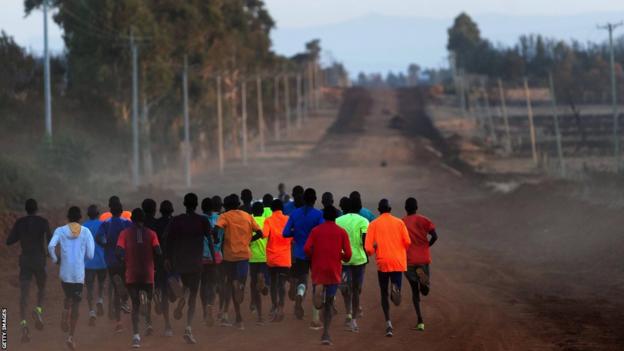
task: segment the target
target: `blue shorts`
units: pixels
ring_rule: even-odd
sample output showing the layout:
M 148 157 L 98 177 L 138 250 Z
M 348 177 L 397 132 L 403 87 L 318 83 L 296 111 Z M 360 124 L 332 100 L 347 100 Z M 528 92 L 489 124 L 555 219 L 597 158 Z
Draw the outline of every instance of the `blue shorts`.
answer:
M 246 282 L 246 280 L 249 270 L 249 260 L 235 261 L 225 261 L 225 259 L 222 263 L 225 272 L 225 276 L 231 281 L 237 280 L 242 283 Z
M 325 290 L 325 296 L 326 298 L 335 296 L 337 292 L 339 284 L 330 284 L 328 285 L 323 285 L 323 287 Z M 313 291 L 315 291 L 317 287 L 317 285 L 314 285 L 313 287 Z

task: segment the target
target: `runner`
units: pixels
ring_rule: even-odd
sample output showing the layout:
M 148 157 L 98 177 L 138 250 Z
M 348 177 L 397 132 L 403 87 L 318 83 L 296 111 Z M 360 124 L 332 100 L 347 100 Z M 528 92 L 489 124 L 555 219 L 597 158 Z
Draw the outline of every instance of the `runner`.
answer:
M 296 185 L 292 190 L 292 197 L 291 201 L 285 202 L 284 203 L 284 211 L 283 211 L 285 215 L 289 215 L 297 208 L 299 208 L 303 206 L 303 197 L 304 189 L 301 185 Z
M 334 198 L 332 193 L 330 192 L 324 192 L 321 198 L 321 202 L 323 206 L 323 208 L 334 207 Z M 337 213 L 338 217 L 342 216 L 343 212 L 339 209 L 337 209 Z
M 289 195 L 286 192 L 284 183 L 279 183 L 278 186 L 278 199 L 284 204 L 290 201 L 291 200 Z
M 425 326 L 420 306 L 420 295 L 426 296 L 429 292 L 430 267 L 431 261 L 430 248 L 438 239 L 434 223 L 426 217 L 417 213 L 418 207 L 418 203 L 415 198 L 411 197 L 405 201 L 405 208 L 407 215 L 403 220 L 408 230 L 411 241 L 411 243 L 407 251 L 407 271 L 405 275 L 410 285 L 412 292 L 412 299 L 417 316 L 417 324 L 413 329 L 424 332 Z M 429 234 L 432 239 L 427 239 Z
M 271 205 L 272 215 L 264 221 L 263 233 L 267 241 L 266 251 L 268 268 L 270 275 L 270 290 L 272 306 L 271 315 L 271 322 L 278 322 L 282 321 L 284 317 L 285 289 L 285 284 L 288 277 L 291 264 L 291 246 L 292 238 L 284 238 L 282 233 L 289 218 L 283 214 L 283 205 L 281 200 L 275 199 Z
M 386 322 L 386 336 L 389 337 L 393 336 L 393 327 L 390 318 L 390 308 L 388 300 L 388 290 L 391 282 L 391 300 L 397 307 L 401 301 L 401 293 L 402 273 L 406 271 L 407 267 L 406 251 L 410 244 L 410 238 L 406 227 L 402 220 L 396 217 L 391 214 L 391 207 L 387 199 L 383 199 L 379 201 L 378 209 L 381 215 L 370 223 L 365 241 L 365 248 L 368 255 L 375 255 L 378 268 L 378 278 L 381 295 L 381 303 Z
M 293 211 L 283 231 L 283 236 L 287 238 L 292 237 L 294 242 L 294 248 L 293 252 L 295 260 L 292 268 L 293 278 L 296 284 L 295 303 L 295 314 L 298 319 L 303 319 L 304 311 L 302 304 L 306 291 L 308 274 L 310 267 L 309 259 L 304 250 L 304 246 L 312 229 L 323 222 L 322 212 L 314 207 L 316 200 L 316 190 L 309 188 L 305 190 L 303 197 L 304 201 L 304 206 Z M 319 311 L 313 307 L 312 321 L 310 327 L 317 330 L 321 328 L 321 323 L 319 319 Z M 295 285 L 291 284 L 291 287 Z
M 131 222 L 120 217 L 123 211 L 123 207 L 121 201 L 116 197 L 112 197 L 109 201 L 109 207 L 112 217 L 105 221 L 101 224 L 96 235 L 96 243 L 104 247 L 105 259 L 107 265 L 109 276 L 109 318 L 116 321 L 115 332 L 123 332 L 123 327 L 121 320 L 121 313 L 122 305 L 127 306 L 128 295 L 123 281 L 125 274 L 122 262 L 118 260 L 115 254 L 116 245 L 120 232 L 130 226 Z
M 220 215 L 217 224 L 216 229 L 223 232 L 223 264 L 225 272 L 226 283 L 225 298 L 229 300 L 231 295 L 234 306 L 236 315 L 235 326 L 243 331 L 244 327 L 240 310 L 240 305 L 243 301 L 245 283 L 249 268 L 250 248 L 249 249 L 250 242 L 262 238 L 262 232 L 255 220 L 247 213 L 239 209 L 240 203 L 237 194 L 232 194 L 224 199 L 224 205 L 226 212 Z
M 151 320 L 151 302 L 153 293 L 155 261 L 162 258 L 162 253 L 156 233 L 152 229 L 145 227 L 145 214 L 142 209 L 137 208 L 132 211 L 132 225 L 121 232 L 117 243 L 116 254 L 125 264 L 125 281 L 132 303 L 132 327 L 133 331 L 132 342 L 132 348 L 139 348 L 141 340 L 139 333 L 139 313 L 141 312 L 145 315 L 146 323 L 145 335 L 150 336 L 153 332 Z
M 91 260 L 85 259 L 85 283 L 87 291 L 87 299 L 89 310 L 89 326 L 95 326 L 96 318 L 104 314 L 103 297 L 104 287 L 106 278 L 107 268 L 105 258 L 104 249 L 99 245 L 95 245 L 94 256 Z M 89 230 L 94 240 L 97 233 L 102 222 L 98 219 L 99 215 L 99 211 L 96 205 L 90 205 L 87 209 L 87 214 L 90 219 L 82 224 Z M 98 287 L 97 302 L 94 310 L 94 292 L 96 277 L 97 279 Z
M 61 325 L 62 331 L 68 333 L 66 341 L 67 346 L 73 351 L 76 346 L 73 339 L 79 315 L 79 304 L 81 300 L 85 274 L 84 258 L 93 259 L 95 246 L 93 237 L 89 230 L 79 224 L 81 217 L 81 210 L 74 206 L 69 208 L 67 216 L 68 224 L 57 228 L 48 246 L 48 251 L 53 263 L 60 263 L 60 270 L 59 275 L 65 296 L 64 307 L 61 318 Z M 60 262 L 56 254 L 55 249 L 57 245 L 60 245 Z
M 173 328 L 172 330 L 169 314 L 170 295 L 172 295 L 168 286 L 168 274 L 166 271 L 162 260 L 157 260 L 155 270 L 155 293 L 156 313 L 162 313 L 165 323 L 164 336 L 169 337 L 173 336 Z M 161 215 L 156 221 L 155 226 L 155 231 L 157 235 L 159 243 L 161 244 L 161 249 L 164 253 L 164 244 L 166 241 L 165 235 L 173 217 L 172 215 L 174 211 L 173 205 L 168 199 L 161 202 L 159 211 Z
M 157 219 L 155 218 L 157 209 L 157 205 L 156 201 L 150 198 L 147 198 L 142 201 L 141 208 L 143 212 L 144 216 L 143 225 L 148 228 L 155 232 L 157 224 Z
M 267 296 L 269 291 L 268 285 L 270 280 L 266 262 L 267 262 L 266 252 L 267 238 L 261 238 L 250 243 L 250 249 L 251 255 L 249 260 L 250 270 L 251 310 L 257 312 L 257 325 L 265 325 L 262 310 L 262 300 L 261 295 Z M 252 211 L 253 217 L 260 229 L 264 231 L 264 225 L 266 218 L 264 215 L 264 208 L 262 203 L 257 202 L 252 205 Z
M 360 296 L 364 279 L 365 269 L 368 259 L 364 246 L 365 238 L 369 223 L 365 218 L 358 214 L 357 208 L 361 207 L 360 199 L 355 198 L 351 200 L 345 198 L 341 203 L 346 214 L 336 219 L 336 224 L 345 230 L 348 234 L 351 247 L 352 255 L 351 259 L 343 263 L 342 276 L 342 290 L 347 316 L 345 321 L 345 325 L 347 329 L 353 332 L 358 332 L 359 328 L 357 320 L 360 309 Z
M 211 235 L 204 238 L 203 257 L 203 266 L 200 289 L 200 298 L 202 303 L 204 323 L 208 326 L 214 326 L 213 308 L 218 286 L 218 273 L 219 265 L 222 261 L 221 246 L 221 240 L 215 241 Z M 203 214 L 209 221 L 212 229 L 219 215 L 213 218 L 213 203 L 211 198 L 208 197 L 202 200 L 201 207 Z
M 27 215 L 18 219 L 13 226 L 6 240 L 6 245 L 12 245 L 19 242 L 21 247 L 21 253 L 19 259 L 20 305 L 20 324 L 22 331 L 21 342 L 28 342 L 30 339 L 30 334 L 26 318 L 26 314 L 32 277 L 35 277 L 37 289 L 37 304 L 33 311 L 32 315 L 35 322 L 35 327 L 39 330 L 43 329 L 43 302 L 45 294 L 46 278 L 46 254 L 45 249 L 51 238 L 51 234 L 48 221 L 44 218 L 37 215 L 38 209 L 37 202 L 33 199 L 28 199 L 25 203 L 25 210 Z
M 166 239 L 166 256 L 165 266 L 168 271 L 179 273 L 185 292 L 179 299 L 180 301 L 175 311 L 179 314 L 187 301 L 188 304 L 186 326 L 184 334 L 185 341 L 190 344 L 195 344 L 196 340 L 193 335 L 191 326 L 194 316 L 197 295 L 201 278 L 204 237 L 211 234 L 210 223 L 205 217 L 195 213 L 198 203 L 198 196 L 193 193 L 189 193 L 184 196 L 184 205 L 186 209 L 186 213 L 175 216 L 172 220 Z
M 263 208 L 263 217 L 267 218 L 271 216 L 272 212 L 271 209 L 271 205 L 274 199 L 272 195 L 268 193 L 263 196 L 262 200 Z
M 219 297 L 219 310 L 217 316 L 220 326 L 227 327 L 232 326 L 232 324 L 229 320 L 228 312 L 229 308 L 229 301 L 226 297 L 225 274 L 223 264 L 218 264 L 216 272 L 216 284 L 215 289 Z M 221 197 L 215 194 L 212 198 L 213 209 L 210 220 L 212 227 L 215 228 L 219 216 L 222 212 L 223 208 L 223 202 Z M 223 251 L 222 247 L 223 241 L 223 231 L 215 231 L 217 236 L 217 242 L 214 243 L 217 248 L 217 256 L 220 262 L 222 262 L 223 256 Z
M 109 211 L 102 213 L 99 218 L 100 222 L 104 222 L 113 217 L 112 213 Z M 131 212 L 129 211 L 123 211 L 121 215 L 121 218 L 128 220 L 132 219 L 131 218 Z M 111 196 L 108 203 L 110 208 L 111 203 L 117 202 L 121 202 L 118 196 Z
M 359 214 L 365 218 L 370 222 L 371 222 L 376 219 L 376 216 L 367 208 L 361 207 L 359 210 Z M 349 197 L 351 200 L 356 199 L 358 199 L 361 205 L 363 203 L 360 193 L 357 191 L 353 191 L 350 195 Z
M 240 200 L 244 203 L 240 207 L 240 209 L 250 214 L 252 213 L 252 206 L 251 204 L 253 200 L 253 196 L 251 190 L 247 189 L 245 189 L 241 191 Z
M 334 298 L 337 291 L 338 285 L 341 281 L 342 261 L 349 261 L 352 256 L 351 247 L 347 232 L 336 224 L 337 210 L 332 206 L 324 207 L 323 216 L 325 222 L 315 227 L 311 232 L 304 248 L 306 255 L 310 257 L 314 295 L 314 306 L 319 309 L 323 308 L 323 333 L 321 339 L 322 344 L 331 346 L 332 342 L 329 333 L 329 329 L 332 318 Z

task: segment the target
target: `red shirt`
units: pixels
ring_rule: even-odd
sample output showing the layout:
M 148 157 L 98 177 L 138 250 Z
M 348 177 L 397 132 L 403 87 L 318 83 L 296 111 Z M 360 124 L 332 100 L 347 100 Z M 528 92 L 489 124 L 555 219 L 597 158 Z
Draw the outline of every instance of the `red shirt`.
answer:
M 304 247 L 305 254 L 310 258 L 311 262 L 312 280 L 315 285 L 326 285 L 339 284 L 341 281 L 342 267 L 342 261 L 350 261 L 352 253 L 347 232 L 332 221 L 328 221 L 315 227 L 311 232 Z
M 414 214 L 402 218 L 407 227 L 411 242 L 411 243 L 407 250 L 407 259 L 408 265 L 417 265 L 430 264 L 431 260 L 428 236 L 429 232 L 435 229 L 435 225 L 426 217 L 419 214 Z
M 123 230 L 118 239 L 117 245 L 125 250 L 125 281 L 127 284 L 136 283 L 142 283 L 149 284 L 154 283 L 154 248 L 159 247 L 159 242 L 156 233 L 146 227 L 140 229 L 134 225 Z

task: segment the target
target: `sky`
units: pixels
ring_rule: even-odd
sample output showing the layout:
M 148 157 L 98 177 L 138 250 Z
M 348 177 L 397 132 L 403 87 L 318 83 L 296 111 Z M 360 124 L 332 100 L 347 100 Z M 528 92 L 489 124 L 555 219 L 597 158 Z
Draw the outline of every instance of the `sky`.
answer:
M 338 40 L 333 40 L 331 29 L 334 25 L 372 16 L 394 16 L 443 20 L 450 25 L 452 18 L 462 11 L 466 11 L 472 16 L 504 15 L 509 16 L 556 16 L 575 15 L 589 13 L 624 13 L 624 1 L 619 0 L 417 0 L 264 0 L 276 23 L 277 27 L 273 35 L 275 52 L 290 55 L 303 47 L 303 41 L 308 40 L 316 28 L 324 28 L 324 42 L 329 43 L 324 48 L 338 60 L 344 60 L 348 70 L 350 65 L 354 66 L 351 71 L 386 71 L 400 67 L 406 67 L 408 62 L 404 55 L 389 55 L 383 60 L 377 59 L 359 63 L 349 57 L 340 57 L 342 52 L 346 56 L 358 57 L 361 62 L 367 55 L 366 49 L 377 50 L 374 45 L 361 47 L 356 51 L 344 52 Z M 0 28 L 15 38 L 19 44 L 36 53 L 41 53 L 43 46 L 43 21 L 41 11 L 36 11 L 26 18 L 23 9 L 23 0 L 0 0 Z M 426 49 L 434 51 L 422 56 L 416 55 L 414 61 L 420 60 L 424 66 L 433 66 L 442 64 L 446 54 L 444 48 L 444 28 L 440 28 L 436 41 L 441 41 L 439 45 Z M 488 26 L 484 24 L 482 32 L 486 37 L 509 42 L 506 37 L 496 37 L 500 33 L 507 31 L 509 38 L 516 38 L 518 33 L 506 27 L 505 22 L 494 22 Z M 50 20 L 50 47 L 53 52 L 63 51 L 62 31 Z M 597 40 L 603 34 L 596 30 L 594 23 L 583 23 L 581 36 L 583 40 Z M 420 48 L 415 45 L 414 52 Z

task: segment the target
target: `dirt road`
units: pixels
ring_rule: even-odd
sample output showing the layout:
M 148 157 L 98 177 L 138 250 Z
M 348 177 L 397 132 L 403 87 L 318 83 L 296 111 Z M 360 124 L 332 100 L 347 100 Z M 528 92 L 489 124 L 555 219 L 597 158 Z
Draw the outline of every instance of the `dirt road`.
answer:
M 490 202 L 493 195 L 482 187 L 478 181 L 463 172 L 446 150 L 441 154 L 435 138 L 431 141 L 431 130 L 421 123 L 422 101 L 412 101 L 391 91 L 368 91 L 352 90 L 347 93 L 339 118 L 317 116 L 306 122 L 305 130 L 295 131 L 285 141 L 270 144 L 266 154 L 255 157 L 248 168 L 230 164 L 224 176 L 208 169 L 197 176 L 197 190 L 201 195 L 224 194 L 249 186 L 258 198 L 265 192 L 275 192 L 278 181 L 284 181 L 289 188 L 297 184 L 316 187 L 318 192 L 332 191 L 337 199 L 355 189 L 362 193 L 366 206 L 374 210 L 380 197 L 390 198 L 395 216 L 403 216 L 403 200 L 408 196 L 417 196 L 423 213 L 437 223 L 440 239 L 432 250 L 432 294 L 424 300 L 424 312 L 427 329 L 424 333 L 409 330 L 415 323 L 415 314 L 411 305 L 409 288 L 404 289 L 404 304 L 391 310 L 396 331 L 394 338 L 385 338 L 374 264 L 368 266 L 362 301 L 364 312 L 359 335 L 344 331 L 342 313 L 335 318 L 332 330 L 335 345 L 330 349 L 355 350 L 555 350 L 566 348 L 544 335 L 544 331 L 559 331 L 549 319 L 534 312 L 534 305 L 520 293 L 524 275 L 514 271 L 514 266 L 506 266 L 497 251 L 474 244 L 483 241 L 491 242 L 493 228 L 485 227 L 489 214 L 475 204 Z M 259 327 L 252 323 L 252 315 L 246 313 L 247 329 L 243 331 L 220 327 L 206 328 L 197 320 L 193 329 L 200 344 L 190 347 L 182 343 L 182 324 L 176 321 L 174 338 L 162 338 L 162 321 L 156 317 L 156 335 L 144 339 L 142 348 L 149 350 L 319 350 L 320 333 L 309 329 L 309 312 L 304 321 L 297 321 L 291 313 L 283 323 Z M 8 264 L 16 262 L 11 258 L 3 261 L 4 277 L 14 283 L 0 286 L 1 305 L 9 307 L 10 324 L 9 347 L 16 350 L 63 350 L 63 338 L 58 325 L 61 291 L 56 275 L 56 267 L 49 266 L 50 273 L 46 328 L 43 332 L 33 331 L 33 342 L 20 346 L 18 339 L 16 274 Z M 80 350 L 124 350 L 130 347 L 129 317 L 125 316 L 126 332 L 113 335 L 111 323 L 101 318 L 95 328 L 86 326 L 84 303 L 76 339 Z M 388 128 L 388 122 L 398 110 L 413 122 L 403 130 Z M 337 304 L 339 311 L 344 311 L 340 298 Z

